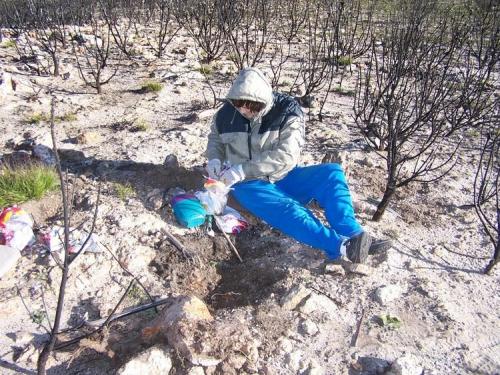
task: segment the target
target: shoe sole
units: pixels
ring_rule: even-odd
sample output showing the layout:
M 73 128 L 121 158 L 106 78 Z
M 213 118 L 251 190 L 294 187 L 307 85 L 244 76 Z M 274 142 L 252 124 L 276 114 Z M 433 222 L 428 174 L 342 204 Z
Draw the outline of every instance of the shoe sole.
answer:
M 383 240 L 379 241 L 375 241 L 371 243 L 368 253 L 371 255 L 378 254 L 386 251 L 391 248 L 393 244 L 391 240 Z
M 364 263 L 366 260 L 368 256 L 370 247 L 372 242 L 372 237 L 366 233 L 364 233 L 361 237 L 360 241 L 361 241 L 360 247 L 360 251 L 357 258 L 351 261 L 354 263 Z

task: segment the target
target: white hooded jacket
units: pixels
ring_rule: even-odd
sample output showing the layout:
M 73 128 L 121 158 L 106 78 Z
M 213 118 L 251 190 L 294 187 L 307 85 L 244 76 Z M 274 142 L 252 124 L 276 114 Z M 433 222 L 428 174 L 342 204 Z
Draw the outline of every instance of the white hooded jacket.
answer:
M 273 93 L 271 86 L 261 71 L 256 68 L 247 68 L 242 70 L 234 82 L 227 96 L 228 102 L 224 104 L 214 116 L 212 121 L 211 132 L 208 137 L 207 156 L 209 160 L 216 159 L 229 162 L 233 165 L 241 164 L 247 179 L 264 179 L 273 182 L 282 178 L 299 163 L 301 150 L 304 143 L 304 116 L 296 100 L 288 95 Z M 253 120 L 245 119 L 229 101 L 232 99 L 250 100 L 260 102 L 266 105 L 263 111 Z

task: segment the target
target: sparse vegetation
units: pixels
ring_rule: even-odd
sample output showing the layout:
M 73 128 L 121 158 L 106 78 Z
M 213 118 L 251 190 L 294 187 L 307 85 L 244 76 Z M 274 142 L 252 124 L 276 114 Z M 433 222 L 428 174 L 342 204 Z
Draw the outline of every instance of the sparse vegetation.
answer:
M 38 112 L 32 114 L 25 119 L 25 122 L 28 124 L 36 125 L 41 123 L 42 122 L 47 122 L 48 120 L 48 116 L 44 113 L 38 113 Z
M 146 120 L 142 118 L 138 118 L 134 123 L 130 130 L 130 131 L 137 132 L 143 132 L 149 130 L 150 126 L 150 125 L 147 120 Z
M 40 199 L 48 192 L 55 190 L 58 186 L 58 180 L 57 175 L 54 169 L 50 167 L 35 164 L 30 166 L 17 168 L 3 167 L 0 172 L 0 207 L 4 207 L 25 202 L 32 199 Z
M 347 66 L 351 64 L 352 64 L 352 58 L 349 56 L 340 56 L 337 60 L 337 64 L 340 66 Z
M 163 88 L 163 86 L 161 83 L 153 81 L 148 81 L 141 86 L 141 91 L 147 93 L 155 92 L 154 93 L 160 92 Z
M 56 116 L 55 121 L 58 122 L 72 122 L 77 120 L 78 118 L 76 114 L 72 112 L 68 112 L 60 116 Z
M 114 186 L 114 190 L 117 196 L 123 201 L 131 197 L 135 194 L 135 191 L 133 187 L 128 183 L 124 184 L 120 183 L 115 183 Z
M 31 318 L 32 322 L 38 325 L 41 325 L 46 318 L 46 313 L 42 310 L 36 310 L 31 313 Z
M 6 40 L 0 44 L 1 47 L 6 48 L 12 48 L 16 47 L 16 41 L 14 40 Z
M 209 64 L 201 64 L 201 66 L 196 70 L 198 71 L 204 75 L 211 75 L 213 72 L 213 67 Z
M 332 91 L 340 95 L 348 96 L 350 97 L 354 97 L 355 95 L 355 90 L 352 90 L 346 89 L 341 86 L 336 86 Z

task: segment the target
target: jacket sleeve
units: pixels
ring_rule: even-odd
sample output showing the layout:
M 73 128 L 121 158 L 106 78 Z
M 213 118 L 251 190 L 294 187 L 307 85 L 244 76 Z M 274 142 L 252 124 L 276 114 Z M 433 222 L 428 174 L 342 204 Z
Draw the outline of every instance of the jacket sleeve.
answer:
M 266 151 L 260 154 L 258 159 L 253 159 L 242 164 L 246 179 L 265 178 L 269 177 L 272 181 L 278 179 L 273 176 L 282 176 L 290 171 L 299 163 L 301 150 L 304 143 L 304 116 L 291 116 L 287 121 L 280 132 L 278 144 L 272 150 Z
M 216 116 L 215 114 L 212 119 L 210 132 L 208 136 L 208 140 L 206 152 L 206 156 L 208 160 L 219 159 L 221 162 L 225 160 L 225 155 L 224 146 L 222 142 L 216 126 L 215 120 Z

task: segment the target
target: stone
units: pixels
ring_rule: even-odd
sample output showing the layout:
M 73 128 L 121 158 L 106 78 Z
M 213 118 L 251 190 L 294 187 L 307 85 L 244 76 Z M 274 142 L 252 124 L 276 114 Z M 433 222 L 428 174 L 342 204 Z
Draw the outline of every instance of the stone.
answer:
M 373 268 L 365 264 L 353 263 L 347 262 L 344 266 L 345 270 L 349 273 L 356 274 L 363 276 L 369 276 L 373 274 Z
M 85 154 L 81 151 L 76 150 L 72 149 L 58 149 L 58 153 L 60 158 L 65 161 L 72 162 L 81 162 L 86 160 L 87 158 Z
M 44 164 L 50 166 L 55 166 L 56 164 L 56 158 L 54 153 L 52 149 L 44 145 L 40 144 L 37 144 L 33 146 L 32 152 L 34 156 Z
M 296 308 L 303 300 L 311 294 L 311 291 L 306 288 L 302 285 L 299 285 L 292 288 L 281 300 L 281 305 L 284 309 L 288 310 L 292 310 Z
M 190 361 L 193 365 L 197 365 L 205 367 L 208 367 L 217 366 L 222 360 L 210 356 L 199 354 L 193 354 L 189 357 Z
M 143 273 L 156 256 L 155 250 L 147 246 L 137 245 L 136 247 L 129 251 L 124 261 L 128 266 L 129 270 L 133 273 Z
M 12 75 L 9 73 L 0 70 L 0 103 L 4 101 L 7 96 L 11 94 L 14 90 L 15 84 L 13 80 L 12 79 Z
M 302 354 L 299 350 L 294 352 L 288 353 L 285 358 L 285 362 L 286 364 L 291 370 L 296 372 L 300 369 L 302 360 Z
M 96 132 L 88 131 L 90 132 L 84 132 L 77 135 L 76 139 L 77 143 L 81 144 L 90 145 L 94 145 L 101 142 L 102 140 L 102 136 Z
M 342 265 L 338 264 L 327 264 L 325 267 L 325 272 L 331 274 L 335 276 L 345 276 L 346 273 Z
M 193 366 L 195 367 L 191 367 L 187 373 L 187 375 L 205 375 L 205 371 L 204 371 L 203 367 L 199 366 Z
M 222 360 L 206 354 L 211 352 L 210 346 L 204 341 L 197 337 L 200 329 L 200 324 L 204 321 L 211 321 L 213 318 L 204 302 L 195 296 L 181 296 L 172 299 L 171 303 L 161 311 L 160 315 L 147 327 L 143 329 L 142 333 L 144 338 L 153 337 L 160 333 L 167 339 L 170 346 L 180 355 L 190 361 L 193 365 L 202 366 L 217 366 Z
M 382 305 L 386 305 L 390 302 L 400 297 L 402 293 L 402 290 L 400 286 L 396 285 L 389 285 L 387 286 L 382 286 L 376 289 L 375 293 L 375 297 L 376 301 L 380 303 Z
M 117 375 L 135 375 L 140 374 L 161 375 L 168 374 L 172 367 L 172 361 L 170 355 L 167 350 L 158 346 L 154 346 L 139 354 L 130 360 L 118 370 Z
M 146 204 L 147 208 L 154 210 L 158 210 L 162 207 L 164 202 L 163 197 L 163 191 L 160 189 L 154 189 L 147 195 L 146 200 Z
M 167 155 L 162 165 L 168 168 L 177 168 L 179 167 L 179 163 L 176 155 L 172 154 L 168 154 L 170 155 Z
M 319 330 L 317 324 L 312 321 L 308 319 L 306 319 L 301 322 L 299 328 L 300 326 L 301 331 L 307 335 L 312 336 L 316 334 Z
M 423 372 L 423 368 L 419 365 L 419 361 L 417 357 L 411 354 L 405 354 L 392 363 L 390 371 L 387 375 L 421 375 Z
M 287 353 L 291 352 L 293 349 L 293 345 L 291 341 L 289 339 L 285 338 L 281 338 L 278 343 L 279 346 L 278 347 L 280 351 Z
M 230 355 L 227 359 L 227 363 L 233 368 L 238 370 L 242 368 L 247 360 L 247 359 L 245 356 L 237 354 L 232 354 L 234 355 Z
M 17 347 L 18 346 L 24 346 L 31 342 L 32 341 L 34 337 L 32 333 L 25 331 L 20 331 L 16 333 L 15 334 L 13 339 Z
M 162 322 L 163 322 L 168 326 L 173 324 L 181 320 L 197 321 L 198 320 L 212 320 L 213 318 L 206 305 L 202 300 L 194 296 L 182 296 L 177 298 L 174 303 L 162 310 L 161 315 Z
M 311 360 L 307 369 L 304 374 L 305 375 L 324 375 L 325 373 L 323 369 L 313 360 Z
M 325 296 L 317 293 L 312 293 L 305 302 L 299 309 L 300 312 L 307 315 L 316 312 L 323 312 L 329 314 L 331 314 L 338 311 L 338 307 L 332 300 Z

